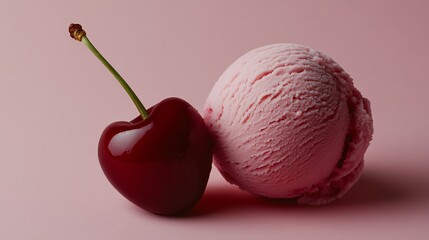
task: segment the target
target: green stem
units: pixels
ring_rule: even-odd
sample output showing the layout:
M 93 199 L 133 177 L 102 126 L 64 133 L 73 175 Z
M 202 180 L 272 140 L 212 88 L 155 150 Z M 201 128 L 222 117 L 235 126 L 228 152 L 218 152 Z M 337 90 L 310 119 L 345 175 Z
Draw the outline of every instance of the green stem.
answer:
M 140 113 L 142 119 L 146 119 L 149 115 L 146 109 L 134 92 L 122 77 L 113 67 L 101 54 L 94 46 L 86 36 L 82 36 L 81 40 L 89 49 L 104 65 L 113 75 L 118 81 L 122 86 L 131 98 Z

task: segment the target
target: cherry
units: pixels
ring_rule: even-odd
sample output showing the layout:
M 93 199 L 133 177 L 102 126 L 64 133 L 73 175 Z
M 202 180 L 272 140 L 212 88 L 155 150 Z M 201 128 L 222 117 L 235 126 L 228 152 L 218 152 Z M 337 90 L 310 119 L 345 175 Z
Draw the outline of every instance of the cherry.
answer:
M 98 149 L 99 162 L 105 175 L 112 185 L 126 198 L 138 206 L 152 213 L 164 215 L 174 215 L 182 213 L 193 207 L 201 198 L 205 190 L 211 169 L 212 157 L 212 145 L 208 130 L 201 116 L 196 109 L 184 100 L 177 98 L 168 98 L 160 102 L 151 108 L 146 110 L 127 83 L 93 46 L 79 24 L 71 24 L 69 28 L 70 33 L 73 38 L 84 43 L 103 63 L 114 75 L 130 96 L 140 112 L 140 116 L 129 122 L 125 121 L 115 122 L 106 127 L 100 138 Z

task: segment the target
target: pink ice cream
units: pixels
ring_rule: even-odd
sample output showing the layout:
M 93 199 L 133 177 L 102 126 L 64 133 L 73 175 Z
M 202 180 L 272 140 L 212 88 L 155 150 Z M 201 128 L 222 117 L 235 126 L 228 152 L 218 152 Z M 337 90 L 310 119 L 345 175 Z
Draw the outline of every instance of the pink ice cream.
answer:
M 214 163 L 226 180 L 244 190 L 260 195 L 272 198 L 297 198 L 298 203 L 315 205 L 326 204 L 342 196 L 358 180 L 363 168 L 363 158 L 373 134 L 373 129 L 370 104 L 353 85 L 352 79 L 337 63 L 325 55 L 308 47 L 291 44 L 274 44 L 252 50 L 235 61 L 223 74 L 216 83 L 208 97 L 204 110 L 204 118 L 215 140 Z

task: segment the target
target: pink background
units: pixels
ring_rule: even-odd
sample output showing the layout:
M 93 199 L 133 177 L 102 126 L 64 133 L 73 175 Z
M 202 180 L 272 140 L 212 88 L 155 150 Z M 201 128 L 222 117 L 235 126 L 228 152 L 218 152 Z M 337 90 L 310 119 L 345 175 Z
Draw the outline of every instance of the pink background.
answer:
M 23 1 L 1 0 L 0 8 L 0 239 L 387 239 L 429 239 L 429 133 L 426 127 L 429 120 L 429 80 L 429 18 L 427 1 L 196 1 L 66 1 Z M 303 207 L 284 202 L 263 200 L 243 192 L 225 182 L 217 171 L 213 169 L 206 193 L 197 207 L 185 218 L 168 218 L 155 216 L 133 206 L 115 191 L 106 180 L 99 166 L 96 152 L 99 136 L 106 125 L 117 120 L 130 120 L 138 114 L 128 97 L 111 76 L 83 45 L 69 38 L 67 28 L 72 21 L 83 24 L 90 38 L 127 80 L 148 107 L 168 96 L 181 96 L 201 111 L 205 99 L 213 84 L 226 67 L 246 51 L 262 45 L 279 42 L 290 42 L 308 45 L 324 52 L 341 64 L 355 80 L 355 84 L 372 103 L 375 122 L 375 136 L 366 156 L 366 167 L 360 181 L 343 199 L 324 207 Z

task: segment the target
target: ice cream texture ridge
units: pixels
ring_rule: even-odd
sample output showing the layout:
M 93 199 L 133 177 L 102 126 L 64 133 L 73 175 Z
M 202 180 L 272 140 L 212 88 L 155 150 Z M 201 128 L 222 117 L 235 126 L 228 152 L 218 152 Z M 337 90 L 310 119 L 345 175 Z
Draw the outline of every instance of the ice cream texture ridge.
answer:
M 363 169 L 365 153 L 373 136 L 373 122 L 369 101 L 354 87 L 352 78 L 333 60 L 322 53 L 306 46 L 282 43 L 264 46 L 250 51 L 235 61 L 221 76 L 215 84 L 208 97 L 204 106 L 203 117 L 214 139 L 214 163 L 226 180 L 246 191 L 270 198 L 296 198 L 299 204 L 320 205 L 329 203 L 343 196 L 359 178 Z

